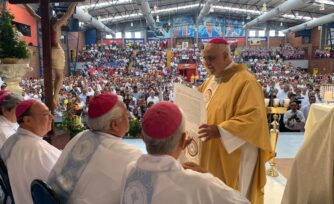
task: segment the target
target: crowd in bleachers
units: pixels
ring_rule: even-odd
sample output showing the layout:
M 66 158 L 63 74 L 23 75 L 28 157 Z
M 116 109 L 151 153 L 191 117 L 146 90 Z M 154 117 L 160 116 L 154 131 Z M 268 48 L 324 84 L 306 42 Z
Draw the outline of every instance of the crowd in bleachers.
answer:
M 329 50 L 323 50 L 317 49 L 315 52 L 315 58 L 323 58 L 321 59 L 326 58 L 331 58 L 331 54 Z
M 113 44 L 109 46 L 99 46 L 95 44 L 96 45 L 87 46 L 83 49 L 85 50 L 79 52 L 78 61 L 81 62 L 85 62 L 87 67 L 91 67 L 96 66 L 94 67 L 117 68 L 124 68 L 128 66 L 133 50 L 132 48 L 127 48 L 123 49 L 118 45 Z
M 291 44 L 288 43 L 283 46 L 278 47 L 273 49 L 269 48 L 262 47 L 256 48 L 246 48 L 241 50 L 241 56 L 247 61 L 251 59 L 267 59 L 265 60 L 274 59 L 278 59 L 282 58 L 283 60 L 296 59 L 304 59 L 305 57 L 305 51 L 301 48 L 296 48 L 291 45 Z
M 151 73 L 157 71 L 162 71 L 166 73 L 166 66 L 167 58 L 166 54 L 167 50 L 164 44 L 160 42 L 156 42 L 152 41 L 148 43 L 143 45 L 140 45 L 137 53 L 134 59 L 133 68 L 137 71 L 135 71 L 137 75 L 142 71 L 143 73 L 147 72 Z

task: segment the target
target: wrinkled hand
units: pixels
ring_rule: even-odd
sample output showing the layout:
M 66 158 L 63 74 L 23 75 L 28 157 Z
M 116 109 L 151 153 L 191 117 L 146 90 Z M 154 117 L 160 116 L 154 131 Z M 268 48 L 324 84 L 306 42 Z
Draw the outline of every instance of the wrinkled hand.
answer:
M 201 167 L 197 164 L 193 162 L 186 162 L 182 164 L 183 168 L 186 169 L 190 169 L 197 172 L 203 173 L 207 173 L 208 171 L 205 169 Z
M 218 128 L 217 125 L 213 125 L 203 124 L 199 127 L 198 135 L 199 133 L 199 138 L 203 141 L 207 141 L 214 138 L 220 138 L 220 133 Z

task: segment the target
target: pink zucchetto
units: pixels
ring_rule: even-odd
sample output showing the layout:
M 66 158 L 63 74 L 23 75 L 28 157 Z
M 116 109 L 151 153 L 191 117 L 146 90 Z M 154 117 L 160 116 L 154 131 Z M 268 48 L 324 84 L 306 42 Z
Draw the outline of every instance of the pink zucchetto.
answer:
M 182 114 L 179 108 L 174 104 L 170 102 L 161 102 L 157 104 L 152 106 L 144 115 L 142 122 L 142 128 L 145 134 L 150 137 L 154 139 L 165 139 L 169 137 L 174 133 L 175 133 L 180 126 L 182 121 Z
M 6 93 L 11 93 L 7 90 L 0 90 L 0 96 Z
M 0 106 L 4 100 L 7 96 L 11 94 L 10 92 L 6 92 L 2 94 L 0 94 Z
M 29 100 L 25 100 L 19 103 L 16 108 L 16 118 L 18 118 L 22 116 L 33 104 L 37 103 L 37 100 L 33 99 L 27 99 Z
M 118 100 L 118 96 L 116 94 L 108 93 L 103 93 L 93 97 L 89 104 L 88 114 L 89 118 L 95 118 L 99 117 L 103 115 L 112 109 L 116 104 Z
M 208 43 L 213 44 L 220 44 L 229 45 L 227 41 L 225 39 L 221 38 L 215 38 L 211 39 Z

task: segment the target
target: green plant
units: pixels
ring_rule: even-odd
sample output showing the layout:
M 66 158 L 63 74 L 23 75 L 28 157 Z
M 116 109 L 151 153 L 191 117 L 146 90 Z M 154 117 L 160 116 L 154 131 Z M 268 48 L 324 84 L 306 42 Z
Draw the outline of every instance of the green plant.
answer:
M 30 54 L 27 45 L 24 41 L 19 38 L 20 34 L 14 26 L 13 27 L 12 21 L 15 17 L 8 12 L 9 11 L 3 11 L 0 17 L 0 58 L 12 58 L 25 59 L 29 58 Z
M 138 122 L 137 118 L 133 117 L 130 120 L 129 131 L 130 132 L 128 132 L 130 136 L 134 137 L 138 137 L 140 135 L 141 131 L 141 125 L 139 121 Z
M 76 106 L 74 105 L 76 104 L 68 103 L 67 105 L 67 109 L 63 116 L 63 120 L 61 126 L 65 131 L 69 133 L 71 138 L 73 137 L 80 132 L 86 129 L 85 128 L 85 127 L 81 120 L 81 117 L 79 116 L 74 114 Z

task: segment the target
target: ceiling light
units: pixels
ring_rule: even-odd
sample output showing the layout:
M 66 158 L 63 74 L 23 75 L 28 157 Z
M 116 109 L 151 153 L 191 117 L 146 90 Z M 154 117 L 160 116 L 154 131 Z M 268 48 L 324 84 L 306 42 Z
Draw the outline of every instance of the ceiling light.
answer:
M 282 27 L 283 26 L 283 22 L 281 20 L 280 26 Z
M 133 27 L 133 22 L 131 22 L 131 27 Z
M 210 13 L 214 12 L 214 9 L 212 5 L 211 6 L 209 11 Z
M 171 24 L 171 22 L 169 20 L 168 23 L 169 27 Z
M 247 15 L 246 19 L 249 20 L 251 19 L 250 15 Z
M 159 16 L 157 14 L 156 21 L 156 22 L 160 22 Z
M 266 3 L 263 3 L 262 12 L 267 12 L 267 8 Z

